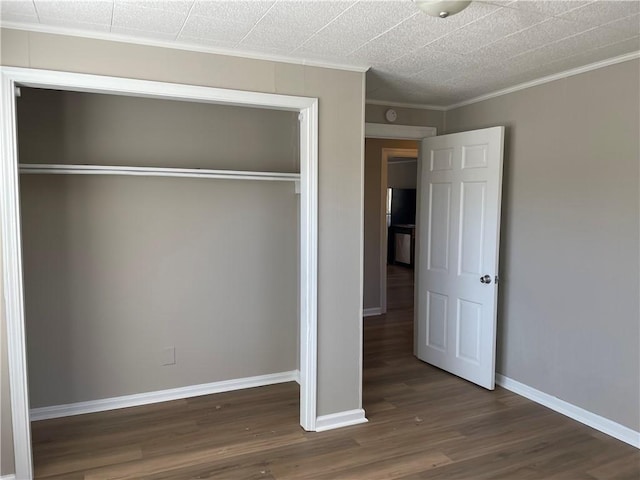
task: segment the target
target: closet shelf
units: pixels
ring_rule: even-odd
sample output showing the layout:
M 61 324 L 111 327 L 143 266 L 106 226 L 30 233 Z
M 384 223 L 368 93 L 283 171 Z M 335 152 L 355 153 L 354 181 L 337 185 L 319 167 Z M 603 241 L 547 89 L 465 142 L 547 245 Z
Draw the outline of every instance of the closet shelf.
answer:
M 201 169 L 166 168 L 93 165 L 36 164 L 19 164 L 19 173 L 32 174 L 77 174 L 100 175 L 120 175 L 153 176 L 195 178 L 229 179 L 248 180 L 287 181 L 300 182 L 300 173 L 289 173 L 254 171 L 215 170 Z

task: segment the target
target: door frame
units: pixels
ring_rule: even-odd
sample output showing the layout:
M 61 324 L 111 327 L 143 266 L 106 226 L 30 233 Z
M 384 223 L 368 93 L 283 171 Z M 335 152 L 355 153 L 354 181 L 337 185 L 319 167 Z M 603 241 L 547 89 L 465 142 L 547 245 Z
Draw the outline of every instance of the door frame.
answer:
M 33 471 L 28 389 L 21 241 L 19 183 L 16 124 L 16 90 L 19 86 L 153 98 L 168 99 L 292 111 L 299 113 L 300 169 L 300 295 L 299 309 L 300 335 L 300 424 L 305 430 L 316 431 L 317 411 L 317 241 L 318 201 L 317 187 L 318 171 L 318 98 L 313 98 L 244 91 L 106 76 L 13 67 L 0 67 L 1 78 L 0 93 L 1 144 L 0 179 L 0 242 L 2 246 L 2 275 L 5 301 L 4 312 L 7 325 L 7 344 L 16 478 L 33 478 Z
M 385 314 L 387 310 L 387 270 L 388 244 L 388 229 L 386 223 L 386 218 L 388 179 L 388 169 L 389 159 L 396 157 L 416 158 L 416 163 L 419 150 L 418 148 L 413 149 L 391 148 L 382 148 L 381 165 L 381 208 L 380 251 L 380 313 Z
M 411 126 L 387 124 L 365 123 L 365 138 L 373 138 L 391 140 L 413 140 L 418 141 L 418 149 L 410 149 L 382 148 L 381 173 L 381 215 L 380 219 L 381 223 L 379 235 L 381 248 L 380 257 L 380 280 L 379 284 L 380 298 L 380 314 L 386 313 L 387 309 L 387 249 L 386 206 L 387 173 L 388 159 L 395 156 L 408 156 L 402 153 L 396 154 L 392 152 L 413 152 L 417 150 L 417 160 L 419 166 L 420 144 L 421 139 L 437 135 L 437 128 L 425 126 Z

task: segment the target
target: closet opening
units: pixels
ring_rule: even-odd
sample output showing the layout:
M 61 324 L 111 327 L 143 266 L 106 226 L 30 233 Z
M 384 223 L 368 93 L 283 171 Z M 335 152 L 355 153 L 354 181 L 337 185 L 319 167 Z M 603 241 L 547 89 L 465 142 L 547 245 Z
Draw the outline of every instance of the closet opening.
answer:
M 300 425 L 307 430 L 315 430 L 315 333 L 317 100 L 120 79 L 104 79 L 103 88 L 95 88 L 101 77 L 68 74 L 67 81 L 93 83 L 92 88 L 66 87 L 57 74 L 45 85 L 18 79 L 38 72 L 3 68 L 5 94 L 8 82 L 20 87 L 12 112 L 3 107 L 3 120 L 11 118 L 10 154 L 3 162 L 3 245 L 12 400 L 17 471 L 28 472 L 32 468 L 29 421 L 112 409 L 290 381 L 300 382 Z M 113 90 L 113 80 L 127 83 Z

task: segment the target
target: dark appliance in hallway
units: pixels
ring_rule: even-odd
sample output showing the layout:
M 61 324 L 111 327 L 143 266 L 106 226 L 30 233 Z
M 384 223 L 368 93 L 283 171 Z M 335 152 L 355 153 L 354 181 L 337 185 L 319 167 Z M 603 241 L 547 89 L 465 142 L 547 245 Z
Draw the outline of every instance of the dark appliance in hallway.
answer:
M 415 243 L 416 194 L 416 189 L 389 188 L 387 192 L 388 196 L 387 207 L 388 245 L 388 264 L 394 264 L 405 265 L 413 267 L 414 263 Z

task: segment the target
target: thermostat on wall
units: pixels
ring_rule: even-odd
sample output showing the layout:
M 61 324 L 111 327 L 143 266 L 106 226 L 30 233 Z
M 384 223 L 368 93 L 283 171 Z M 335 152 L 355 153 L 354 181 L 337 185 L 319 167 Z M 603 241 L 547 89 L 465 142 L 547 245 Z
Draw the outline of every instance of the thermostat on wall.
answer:
M 391 123 L 395 122 L 397 118 L 397 112 L 393 109 L 388 109 L 387 111 L 386 109 L 385 116 L 386 120 Z

